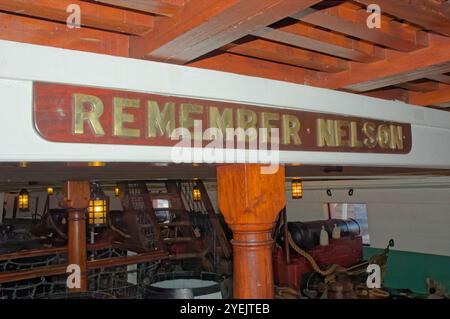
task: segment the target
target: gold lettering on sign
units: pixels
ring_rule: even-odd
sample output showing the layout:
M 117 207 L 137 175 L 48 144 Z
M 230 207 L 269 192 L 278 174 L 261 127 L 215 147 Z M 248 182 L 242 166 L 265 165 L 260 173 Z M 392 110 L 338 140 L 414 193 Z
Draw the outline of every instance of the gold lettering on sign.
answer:
M 390 125 L 390 133 L 391 135 L 390 148 L 394 150 L 396 149 L 400 149 L 401 151 L 404 147 L 403 140 L 403 130 L 402 126 Z
M 365 122 L 363 126 L 363 132 L 366 137 L 363 141 L 364 145 L 365 145 L 369 148 L 375 148 L 377 144 L 376 133 L 376 126 L 374 123 L 370 122 Z
M 327 146 L 334 147 L 336 146 L 335 121 L 331 120 L 325 120 L 321 118 L 320 118 L 316 120 L 317 126 L 317 146 L 319 147 L 323 147 Z
M 262 134 L 261 139 L 262 143 L 268 143 L 270 139 L 271 133 L 271 128 L 277 128 L 278 126 L 271 123 L 273 121 L 279 120 L 279 114 L 275 113 L 266 112 L 262 112 L 261 115 L 262 128 L 263 128 L 267 129 L 266 134 Z
M 211 128 L 215 128 L 219 129 L 222 133 L 223 136 L 226 136 L 226 129 L 229 128 L 233 128 L 234 123 L 233 122 L 233 113 L 231 108 L 224 108 L 222 114 L 220 114 L 219 108 L 211 106 L 209 108 L 209 127 Z M 227 139 L 231 138 L 227 136 Z
M 80 94 L 73 94 L 73 110 L 74 114 L 73 119 L 73 134 L 84 134 L 84 122 L 87 121 L 96 136 L 104 136 L 105 134 L 104 130 L 99 120 L 102 115 L 104 110 L 104 106 L 102 101 L 97 97 L 92 95 Z M 91 108 L 90 112 L 85 110 L 85 104 L 89 104 Z
M 191 114 L 202 114 L 203 112 L 203 106 L 189 103 L 182 103 L 180 107 L 180 112 L 179 110 L 180 117 L 180 121 L 181 127 L 182 127 L 189 130 L 194 127 L 194 121 L 192 117 L 191 118 Z
M 301 128 L 301 124 L 297 116 L 283 114 L 282 117 L 282 130 L 281 134 L 282 142 L 283 145 L 287 145 L 291 144 L 291 139 L 293 143 L 295 145 L 301 145 L 302 143 L 299 132 Z
M 175 120 L 175 103 L 171 102 L 166 102 L 163 111 L 161 112 L 157 101 L 148 101 L 147 107 L 148 111 L 147 116 L 148 127 L 147 138 L 154 138 L 158 136 L 164 136 L 170 138 L 171 134 L 175 129 L 176 125 Z
M 254 128 L 256 130 L 257 117 L 256 112 L 250 110 L 242 109 L 238 109 L 236 113 L 237 113 L 237 126 L 245 131 L 250 128 Z M 238 136 L 237 140 L 242 142 L 243 141 L 250 141 L 256 138 L 255 137 L 254 135 L 238 135 Z
M 363 144 L 358 138 L 358 129 L 357 122 L 353 121 L 350 124 L 350 146 L 356 148 L 360 148 L 364 145 Z
M 335 130 L 336 138 L 335 136 L 336 146 L 339 147 L 345 147 L 350 145 L 350 143 L 348 139 L 349 138 L 349 134 L 348 133 L 350 129 L 350 125 L 349 121 L 345 120 L 335 120 Z
M 383 124 L 378 126 L 377 135 L 378 145 L 379 143 L 380 148 L 385 149 L 389 147 L 390 145 L 390 130 L 388 126 Z
M 113 135 L 123 137 L 140 137 L 140 129 L 126 128 L 124 127 L 124 123 L 134 123 L 134 115 L 129 113 L 125 113 L 124 110 L 126 108 L 140 108 L 140 99 L 130 99 L 114 97 L 113 102 Z

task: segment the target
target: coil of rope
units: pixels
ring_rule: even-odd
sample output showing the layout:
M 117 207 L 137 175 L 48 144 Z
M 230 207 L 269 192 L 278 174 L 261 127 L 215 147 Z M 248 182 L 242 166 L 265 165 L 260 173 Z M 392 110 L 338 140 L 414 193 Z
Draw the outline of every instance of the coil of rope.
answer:
M 339 265 L 334 264 L 326 270 L 322 270 L 317 264 L 313 257 L 307 252 L 299 247 L 294 241 L 290 233 L 288 231 L 288 241 L 291 247 L 299 254 L 309 261 L 314 271 L 318 273 L 324 277 L 329 277 L 325 282 L 330 281 L 332 275 L 337 272 L 345 273 L 349 275 L 359 274 L 366 271 L 365 270 L 355 271 L 351 271 Z M 391 295 L 384 290 L 375 288 L 370 290 L 371 294 L 375 297 L 383 298 L 387 298 Z
M 343 267 L 339 265 L 335 264 L 334 264 L 329 268 L 327 270 L 323 270 L 319 267 L 314 259 L 310 254 L 299 247 L 294 241 L 290 233 L 288 231 L 288 241 L 290 245 L 295 251 L 306 259 L 307 259 L 309 263 L 310 263 L 314 270 L 316 272 L 325 277 L 330 275 L 338 271 L 341 272 L 347 272 L 347 270 Z
M 107 217 L 107 223 L 111 230 L 117 233 L 121 236 L 128 239 L 132 237 L 128 234 L 122 231 L 113 225 L 113 224 L 110 217 Z

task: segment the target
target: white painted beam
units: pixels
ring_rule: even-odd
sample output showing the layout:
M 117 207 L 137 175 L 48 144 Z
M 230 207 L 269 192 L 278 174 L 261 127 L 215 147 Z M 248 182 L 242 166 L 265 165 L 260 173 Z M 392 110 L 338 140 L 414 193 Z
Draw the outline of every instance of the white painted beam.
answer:
M 105 145 L 62 143 L 54 143 L 43 140 L 34 129 L 32 111 L 32 81 L 39 81 L 91 86 L 205 99 L 329 113 L 408 123 L 412 124 L 413 147 L 411 153 L 405 155 L 368 154 L 321 152 L 280 152 L 280 162 L 285 163 L 300 162 L 304 164 L 381 166 L 439 168 L 450 168 L 450 113 L 406 104 L 283 82 L 168 64 L 103 55 L 4 41 L 0 41 L 0 135 L 2 139 L 0 161 L 91 161 L 164 162 L 171 161 L 171 148 L 140 146 Z

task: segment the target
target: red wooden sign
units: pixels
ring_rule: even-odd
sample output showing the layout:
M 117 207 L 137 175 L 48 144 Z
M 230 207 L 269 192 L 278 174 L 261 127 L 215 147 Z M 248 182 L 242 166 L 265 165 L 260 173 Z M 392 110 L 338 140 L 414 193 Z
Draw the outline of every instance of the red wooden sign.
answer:
M 410 152 L 412 144 L 411 128 L 409 124 L 286 109 L 262 107 L 252 105 L 158 95 L 115 90 L 45 83 L 34 83 L 34 117 L 36 129 L 44 139 L 54 142 L 161 146 L 173 146 L 178 144 L 181 138 L 173 131 L 178 128 L 190 133 L 192 140 L 199 141 L 204 148 L 214 137 L 206 131 L 211 128 L 222 133 L 225 139 L 235 142 L 236 148 L 242 147 L 238 142 L 243 139 L 247 143 L 251 139 L 270 141 L 270 137 L 276 138 L 271 142 L 279 144 L 279 150 L 405 154 Z M 239 135 L 243 132 L 248 132 L 253 128 L 257 135 L 252 137 Z M 278 139 L 276 134 L 270 135 L 270 129 L 278 129 Z M 269 135 L 265 135 L 264 130 L 268 130 Z

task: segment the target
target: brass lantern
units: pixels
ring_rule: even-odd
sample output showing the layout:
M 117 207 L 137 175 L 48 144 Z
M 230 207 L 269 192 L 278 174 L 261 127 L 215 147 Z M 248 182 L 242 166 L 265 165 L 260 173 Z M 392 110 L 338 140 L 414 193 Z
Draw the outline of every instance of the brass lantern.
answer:
M 303 194 L 303 189 L 302 182 L 301 178 L 293 178 L 291 184 L 292 198 L 294 199 L 298 199 L 302 198 Z
M 48 187 L 47 190 L 47 194 L 49 195 L 53 195 L 54 193 L 54 188 L 52 187 Z
M 98 183 L 93 183 L 91 187 L 91 194 L 89 202 L 88 212 L 88 216 L 89 224 L 95 226 L 102 226 L 106 224 L 106 217 L 108 209 L 108 198 L 105 194 Z
M 201 192 L 198 186 L 196 185 L 195 184 L 192 190 L 192 192 L 193 200 L 197 202 L 201 201 Z
M 19 193 L 18 198 L 18 207 L 20 211 L 28 211 L 29 209 L 29 194 L 27 190 L 26 189 L 22 189 Z
M 114 189 L 115 196 L 118 197 L 120 196 L 120 189 L 117 185 Z

